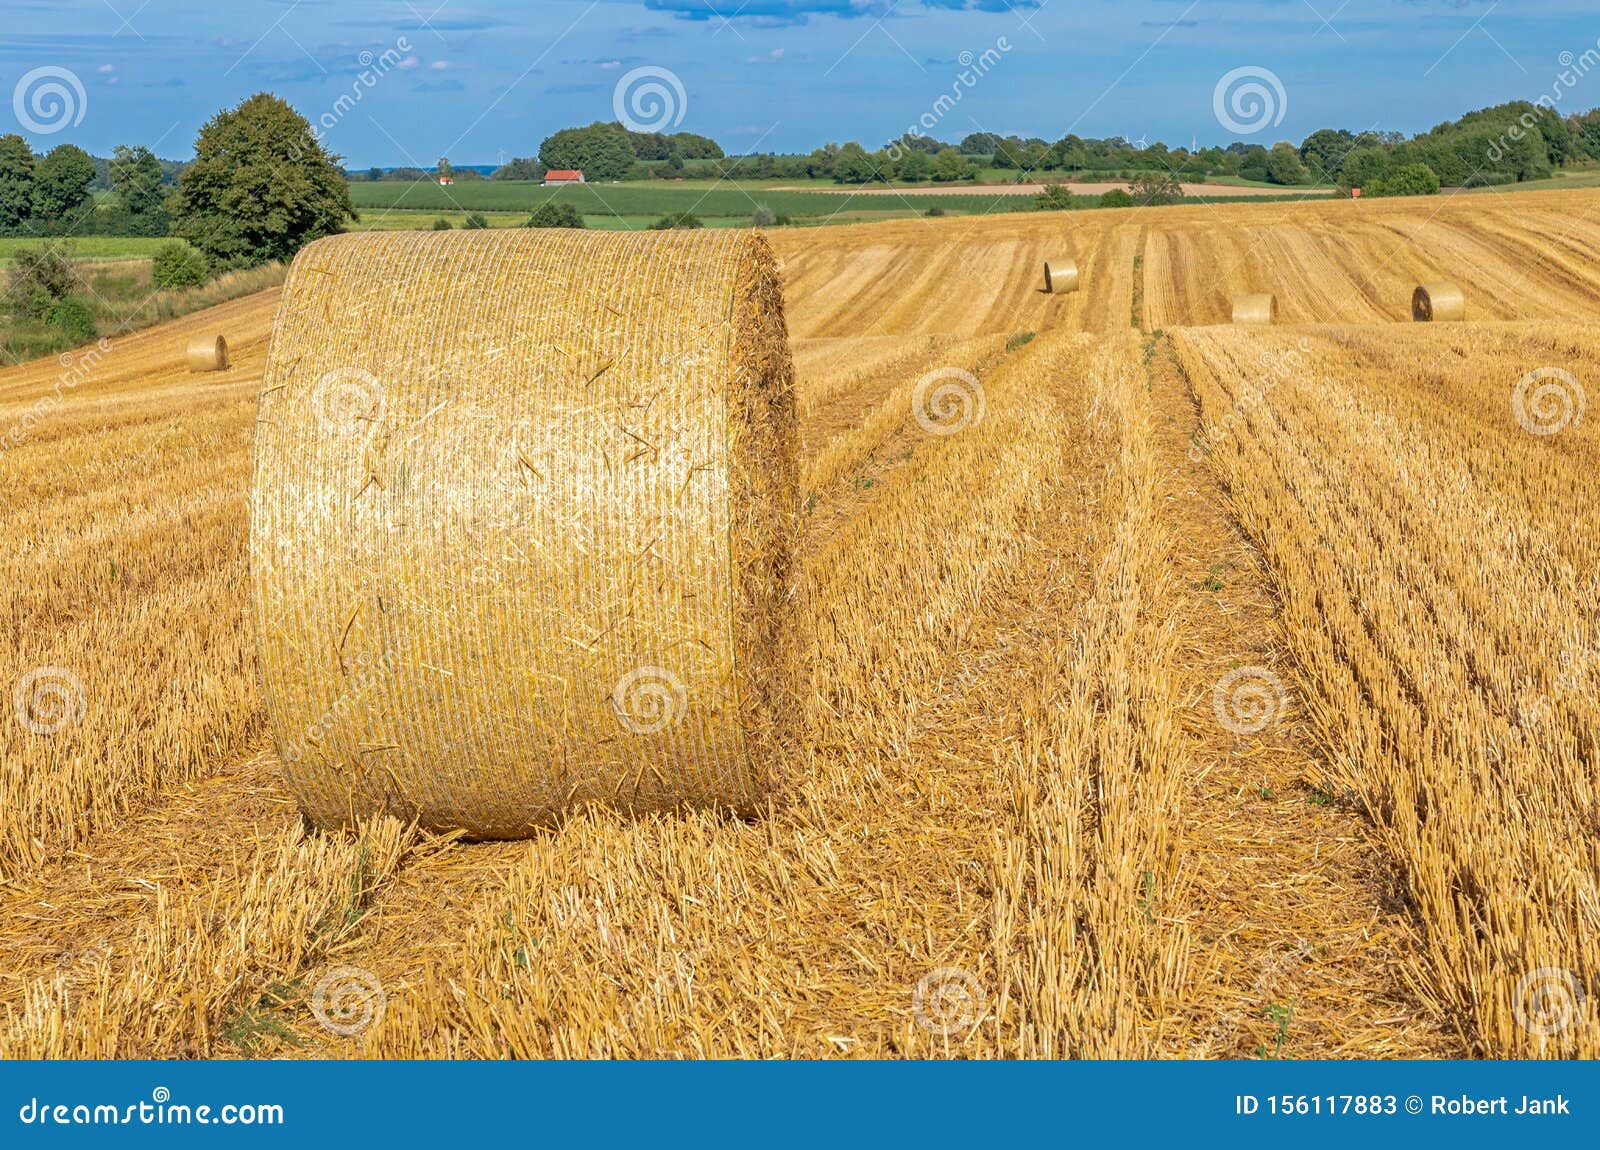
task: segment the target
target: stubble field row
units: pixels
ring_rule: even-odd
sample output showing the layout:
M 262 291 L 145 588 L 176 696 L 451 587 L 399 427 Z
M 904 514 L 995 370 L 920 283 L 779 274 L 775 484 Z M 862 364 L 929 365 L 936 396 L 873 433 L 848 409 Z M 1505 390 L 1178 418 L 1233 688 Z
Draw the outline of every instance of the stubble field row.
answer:
M 799 377 L 805 507 L 806 752 L 794 791 L 752 823 L 704 815 L 636 820 L 594 809 L 524 844 L 465 844 L 380 822 L 351 838 L 306 835 L 276 777 L 255 683 L 244 542 L 254 399 L 276 296 L 271 291 L 117 342 L 81 368 L 47 360 L 0 375 L 0 428 L 26 428 L 0 457 L 7 596 L 0 679 L 58 682 L 68 713 L 5 716 L 0 845 L 0 1053 L 54 1055 L 1420 1056 L 1594 1054 L 1594 1006 L 1552 1037 L 1527 1026 L 1528 978 L 1595 975 L 1595 718 L 1591 699 L 1594 437 L 1581 419 L 1548 436 L 1525 431 L 1510 407 L 1518 379 L 1540 367 L 1588 377 L 1600 303 L 1591 194 L 1413 204 L 1282 204 L 898 223 L 776 234 Z M 319 1022 L 316 988 L 349 969 L 381 986 L 384 1009 L 355 1035 Z M 1474 324 L 1402 328 L 1415 281 L 1443 276 L 1467 288 Z M 941 368 L 971 373 L 974 401 L 943 425 L 913 408 L 918 382 Z M 237 362 L 223 377 L 187 377 L 177 361 L 188 334 L 225 329 Z M 1221 329 L 1231 293 L 1278 291 L 1285 328 Z M 1039 266 L 1064 251 L 1078 259 L 1084 290 L 1064 298 L 1040 292 Z M 1239 714 L 1227 688 L 1243 669 L 1270 685 Z M 929 1001 L 961 1008 L 929 1025 Z

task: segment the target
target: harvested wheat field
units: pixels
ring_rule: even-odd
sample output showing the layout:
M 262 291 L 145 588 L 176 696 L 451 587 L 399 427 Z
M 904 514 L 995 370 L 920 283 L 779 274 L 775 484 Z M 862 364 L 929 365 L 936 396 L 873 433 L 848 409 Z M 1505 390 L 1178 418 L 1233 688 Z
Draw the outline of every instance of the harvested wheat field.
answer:
M 1600 193 L 1508 197 L 1207 206 L 773 230 L 795 371 L 800 525 L 793 538 L 799 707 L 784 785 L 741 818 L 704 808 L 633 813 L 589 803 L 517 841 L 473 842 L 385 817 L 324 834 L 307 828 L 284 782 L 256 672 L 248 551 L 251 454 L 275 290 L 0 378 L 0 511 L 6 530 L 0 857 L 0 1055 L 62 1057 L 1594 1057 L 1600 1054 L 1600 856 L 1597 436 L 1582 387 L 1600 374 Z M 1467 323 L 1412 324 L 1412 290 L 1443 279 L 1462 286 Z M 1231 327 L 1230 300 L 1251 291 L 1278 297 L 1275 327 Z M 184 349 L 211 332 L 227 336 L 228 368 L 191 376 Z M 1039 268 L 1057 257 L 1077 261 L 1080 291 L 1047 295 Z M 457 590 L 468 611 L 497 593 L 492 571 Z

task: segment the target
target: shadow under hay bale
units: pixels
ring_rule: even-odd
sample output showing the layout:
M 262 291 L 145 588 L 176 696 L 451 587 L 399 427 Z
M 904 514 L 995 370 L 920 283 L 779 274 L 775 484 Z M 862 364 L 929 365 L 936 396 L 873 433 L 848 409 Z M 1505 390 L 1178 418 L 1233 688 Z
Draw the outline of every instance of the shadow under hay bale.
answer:
M 1078 267 L 1075 261 L 1070 259 L 1060 259 L 1045 262 L 1044 267 L 1045 292 L 1051 294 L 1066 294 L 1078 292 L 1080 279 Z
M 1436 281 L 1419 285 L 1413 294 L 1412 313 L 1415 322 L 1459 322 L 1465 319 L 1465 298 L 1463 290 L 1456 284 L 1446 281 Z
M 186 347 L 186 361 L 189 371 L 219 371 L 228 369 L 229 361 L 227 344 L 223 335 L 205 335 L 192 338 Z
M 1278 317 L 1278 307 L 1275 295 L 1266 293 L 1239 295 L 1232 300 L 1232 323 L 1243 325 L 1267 325 L 1276 324 Z
M 266 707 L 289 785 L 309 816 L 324 828 L 383 812 L 480 837 L 517 837 L 591 801 L 639 813 L 693 806 L 757 813 L 772 790 L 797 712 L 792 604 L 799 493 L 793 375 L 774 260 L 760 233 L 713 230 L 639 234 L 509 229 L 450 233 L 373 233 L 326 238 L 298 255 L 287 282 L 264 370 L 252 497 L 251 559 Z

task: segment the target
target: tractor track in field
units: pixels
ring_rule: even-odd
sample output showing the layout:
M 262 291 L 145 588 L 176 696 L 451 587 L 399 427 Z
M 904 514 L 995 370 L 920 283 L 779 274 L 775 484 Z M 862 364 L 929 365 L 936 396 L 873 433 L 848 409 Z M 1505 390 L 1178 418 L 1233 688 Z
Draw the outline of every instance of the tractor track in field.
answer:
M 1189 456 L 1199 424 L 1197 402 L 1166 340 L 1151 345 L 1149 371 L 1161 455 L 1169 473 L 1166 511 L 1176 540 L 1170 560 L 1186 599 L 1177 619 L 1188 745 L 1182 806 L 1184 897 L 1173 914 L 1186 924 L 1190 945 L 1185 993 L 1162 1053 L 1175 1057 L 1461 1057 L 1460 1042 L 1442 1019 L 1427 1014 L 1410 987 L 1418 939 L 1399 877 L 1361 814 L 1326 791 L 1320 753 L 1288 684 L 1295 681 L 1269 571 L 1229 510 L 1226 494 L 1207 462 Z

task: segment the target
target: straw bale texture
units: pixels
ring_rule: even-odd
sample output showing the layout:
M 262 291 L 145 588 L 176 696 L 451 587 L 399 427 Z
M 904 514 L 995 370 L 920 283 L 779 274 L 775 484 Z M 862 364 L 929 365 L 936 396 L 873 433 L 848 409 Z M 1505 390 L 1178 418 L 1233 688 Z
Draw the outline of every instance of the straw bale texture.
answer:
M 756 812 L 771 789 L 795 711 L 792 571 L 798 508 L 793 378 L 774 259 L 758 233 L 715 230 L 640 235 L 511 228 L 468 234 L 378 233 L 327 238 L 299 254 L 284 290 L 262 381 L 253 490 L 251 556 L 266 707 L 289 784 L 309 817 L 326 827 L 383 811 L 482 837 L 516 837 L 590 801 L 641 813 L 695 805 Z
M 1453 282 L 1437 281 L 1418 285 L 1413 295 L 1412 307 L 1413 319 L 1417 322 L 1458 322 L 1465 319 L 1465 299 L 1463 290 Z
M 1241 295 L 1234 297 L 1232 305 L 1232 321 L 1236 324 L 1272 324 L 1276 322 L 1278 313 L 1277 301 L 1275 295 L 1265 293 Z
M 229 365 L 227 343 L 222 335 L 205 334 L 194 337 L 189 342 L 186 349 L 186 361 L 190 371 L 215 371 L 226 370 Z
M 1058 259 L 1044 262 L 1045 291 L 1055 294 L 1064 294 L 1076 292 L 1079 288 L 1079 271 L 1076 262 L 1071 259 Z

